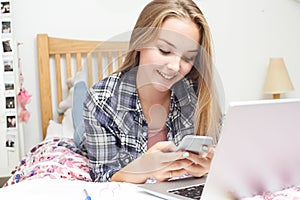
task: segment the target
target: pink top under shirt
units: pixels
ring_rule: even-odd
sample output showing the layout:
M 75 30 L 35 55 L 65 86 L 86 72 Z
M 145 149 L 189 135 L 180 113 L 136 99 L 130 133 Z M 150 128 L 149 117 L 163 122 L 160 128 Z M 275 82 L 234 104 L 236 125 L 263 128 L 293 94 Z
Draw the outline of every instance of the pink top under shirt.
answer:
M 167 141 L 166 126 L 163 127 L 163 128 L 155 130 L 149 130 L 148 138 L 148 142 L 147 147 L 148 149 L 152 147 L 155 144 L 160 141 Z

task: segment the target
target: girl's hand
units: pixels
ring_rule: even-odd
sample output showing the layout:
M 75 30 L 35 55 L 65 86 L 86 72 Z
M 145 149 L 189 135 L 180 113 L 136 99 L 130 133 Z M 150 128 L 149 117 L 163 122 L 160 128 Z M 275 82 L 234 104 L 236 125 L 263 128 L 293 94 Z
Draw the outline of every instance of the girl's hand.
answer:
M 171 178 L 175 177 L 179 177 L 187 173 L 187 172 L 184 168 L 189 166 L 190 164 L 191 166 L 191 161 L 184 159 L 189 156 L 189 152 L 176 152 L 177 147 L 176 147 L 174 143 L 172 142 L 166 141 L 168 142 L 159 142 L 150 148 L 146 153 L 144 158 L 144 162 L 145 164 L 149 163 L 149 168 L 147 173 L 145 174 L 148 174 L 149 178 L 153 178 L 159 181 L 165 181 Z
M 214 148 L 211 148 L 207 154 L 203 156 L 199 156 L 199 155 L 193 153 L 189 153 L 189 157 L 186 158 L 192 163 L 188 166 L 184 168 L 187 172 L 189 174 L 196 177 L 200 177 L 204 175 L 209 171 L 211 163 L 211 161 L 214 155 Z
M 175 143 L 168 141 L 159 142 L 152 146 L 145 154 L 133 161 L 125 167 L 118 172 L 112 176 L 111 181 L 122 181 L 134 183 L 143 183 L 149 178 L 153 178 L 159 181 L 164 181 L 169 179 L 169 178 L 182 176 L 187 173 L 186 168 L 191 165 L 191 161 L 185 158 L 190 154 L 186 152 L 175 152 L 176 148 Z

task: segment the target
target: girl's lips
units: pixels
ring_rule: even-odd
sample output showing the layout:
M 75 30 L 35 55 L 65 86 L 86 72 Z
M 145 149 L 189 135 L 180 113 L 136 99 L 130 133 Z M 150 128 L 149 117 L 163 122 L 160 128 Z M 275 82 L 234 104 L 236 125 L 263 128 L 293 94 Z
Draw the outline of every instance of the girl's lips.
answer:
M 171 74 L 173 75 L 166 74 L 159 70 L 156 71 L 164 78 L 168 80 L 174 79 L 173 78 L 177 75 L 175 74 Z

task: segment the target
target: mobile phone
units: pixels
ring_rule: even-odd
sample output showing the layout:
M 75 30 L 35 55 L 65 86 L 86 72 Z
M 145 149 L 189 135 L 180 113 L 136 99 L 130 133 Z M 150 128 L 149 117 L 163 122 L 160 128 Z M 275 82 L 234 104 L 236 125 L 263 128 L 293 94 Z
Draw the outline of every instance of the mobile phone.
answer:
M 203 154 L 208 152 L 213 143 L 213 138 L 209 136 L 204 136 L 190 135 L 186 135 L 180 143 L 177 149 L 179 151 L 188 151 L 196 154 L 203 155 Z

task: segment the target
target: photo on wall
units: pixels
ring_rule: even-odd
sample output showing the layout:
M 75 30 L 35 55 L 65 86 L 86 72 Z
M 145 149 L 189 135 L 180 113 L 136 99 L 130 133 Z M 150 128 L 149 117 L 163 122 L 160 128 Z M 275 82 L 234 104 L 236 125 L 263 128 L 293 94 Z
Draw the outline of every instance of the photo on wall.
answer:
M 16 129 L 17 124 L 16 121 L 16 115 L 9 115 L 7 116 L 6 117 L 6 121 L 7 127 L 6 125 L 7 129 Z
M 6 136 L 5 143 L 5 147 L 8 149 L 6 150 L 13 151 L 15 150 L 16 142 L 16 136 L 13 134 L 7 134 Z
M 2 82 L 4 83 L 4 92 L 5 96 L 15 96 L 15 78 L 14 74 L 12 74 L 4 73 L 3 80 Z
M 1 15 L 6 16 L 6 15 L 10 15 L 11 13 L 11 5 L 10 1 L 1 1 L 0 4 L 1 11 Z
M 6 109 L 15 109 L 15 97 L 13 96 L 10 96 L 6 97 Z
M 14 71 L 13 66 L 13 59 L 11 58 L 3 58 L 4 73 L 5 72 L 13 72 Z
M 12 28 L 11 25 L 11 20 L 7 19 L 2 19 L 1 24 L 1 29 L 3 36 L 8 35 L 10 35 L 12 33 L 11 28 Z
M 13 53 L 13 46 L 12 39 L 4 39 L 2 40 L 3 54 L 5 55 L 9 55 Z
M 14 91 L 14 83 L 5 83 L 5 91 L 9 91 L 7 92 L 11 91 Z

